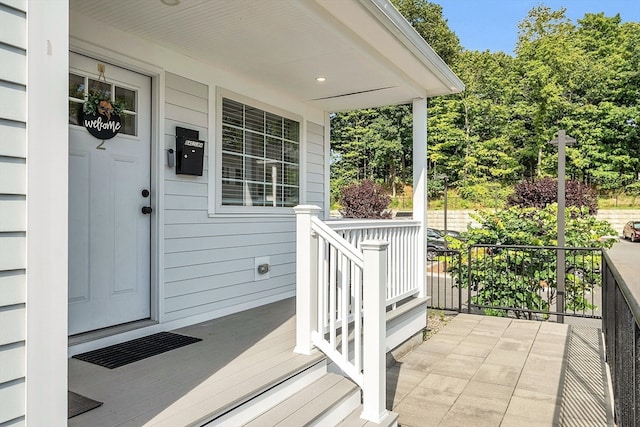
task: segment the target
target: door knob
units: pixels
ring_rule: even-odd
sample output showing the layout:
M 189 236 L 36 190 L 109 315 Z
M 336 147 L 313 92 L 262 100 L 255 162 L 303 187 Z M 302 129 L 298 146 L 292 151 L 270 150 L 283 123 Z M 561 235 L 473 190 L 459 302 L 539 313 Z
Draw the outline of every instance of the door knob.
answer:
M 151 214 L 153 210 L 152 209 L 152 208 L 148 206 L 144 206 L 143 208 L 142 206 L 141 212 L 146 215 Z

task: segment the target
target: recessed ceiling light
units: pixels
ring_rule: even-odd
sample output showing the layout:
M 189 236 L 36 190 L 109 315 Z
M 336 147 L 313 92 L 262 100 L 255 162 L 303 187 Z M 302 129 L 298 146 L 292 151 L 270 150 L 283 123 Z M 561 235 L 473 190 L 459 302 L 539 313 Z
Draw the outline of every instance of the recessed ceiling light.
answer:
M 321 76 L 317 76 L 319 77 L 316 77 L 316 81 L 320 83 L 324 82 L 326 81 L 326 77 Z
M 160 0 L 162 3 L 168 6 L 176 6 L 180 4 L 180 0 Z

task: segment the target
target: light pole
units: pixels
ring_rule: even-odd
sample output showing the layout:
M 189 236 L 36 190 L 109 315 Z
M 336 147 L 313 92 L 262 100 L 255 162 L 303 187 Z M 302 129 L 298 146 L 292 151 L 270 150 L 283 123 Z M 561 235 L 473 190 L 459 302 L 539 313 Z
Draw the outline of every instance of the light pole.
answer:
M 560 313 L 564 313 L 565 299 L 565 279 L 566 275 L 565 252 L 565 189 L 566 181 L 565 177 L 566 171 L 566 161 L 565 146 L 575 144 L 576 140 L 567 136 L 565 130 L 559 130 L 557 138 L 550 141 L 551 144 L 558 147 L 558 178 L 557 201 L 558 205 L 557 218 L 557 242 L 558 247 L 557 252 L 557 289 L 556 312 Z M 564 323 L 564 316 L 558 313 L 557 318 L 558 323 Z
M 448 200 L 447 196 L 448 184 L 448 176 L 444 174 L 441 174 L 437 175 L 437 179 L 442 179 L 444 183 L 443 185 L 444 187 L 444 201 L 443 199 L 444 207 L 444 241 L 444 245 L 445 249 L 447 249 L 447 245 L 446 236 L 448 230 L 447 221 Z

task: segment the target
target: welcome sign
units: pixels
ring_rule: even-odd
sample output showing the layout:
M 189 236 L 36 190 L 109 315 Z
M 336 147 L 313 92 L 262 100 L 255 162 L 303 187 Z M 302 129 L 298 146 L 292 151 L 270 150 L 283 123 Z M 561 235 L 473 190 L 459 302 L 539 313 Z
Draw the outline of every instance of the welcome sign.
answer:
M 92 136 L 99 139 L 106 140 L 115 137 L 119 132 L 122 126 L 119 115 L 112 113 L 108 115 L 100 112 L 95 113 L 85 112 L 84 115 L 84 126 Z

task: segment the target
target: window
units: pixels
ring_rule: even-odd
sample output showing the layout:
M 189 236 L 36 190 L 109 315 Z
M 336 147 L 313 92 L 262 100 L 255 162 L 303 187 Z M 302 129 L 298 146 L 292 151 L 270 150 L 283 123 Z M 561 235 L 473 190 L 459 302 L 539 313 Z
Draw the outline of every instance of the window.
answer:
M 286 117 L 227 98 L 223 96 L 221 110 L 221 205 L 228 207 L 264 207 L 279 208 L 296 206 L 299 202 L 300 168 L 300 122 Z
M 79 126 L 83 126 L 83 106 L 87 90 L 98 90 L 104 93 L 113 100 L 121 101 L 124 105 L 124 109 L 120 115 L 121 127 L 119 134 L 125 134 L 135 136 L 137 135 L 137 91 L 115 85 L 109 84 L 76 74 L 69 73 L 69 124 Z

